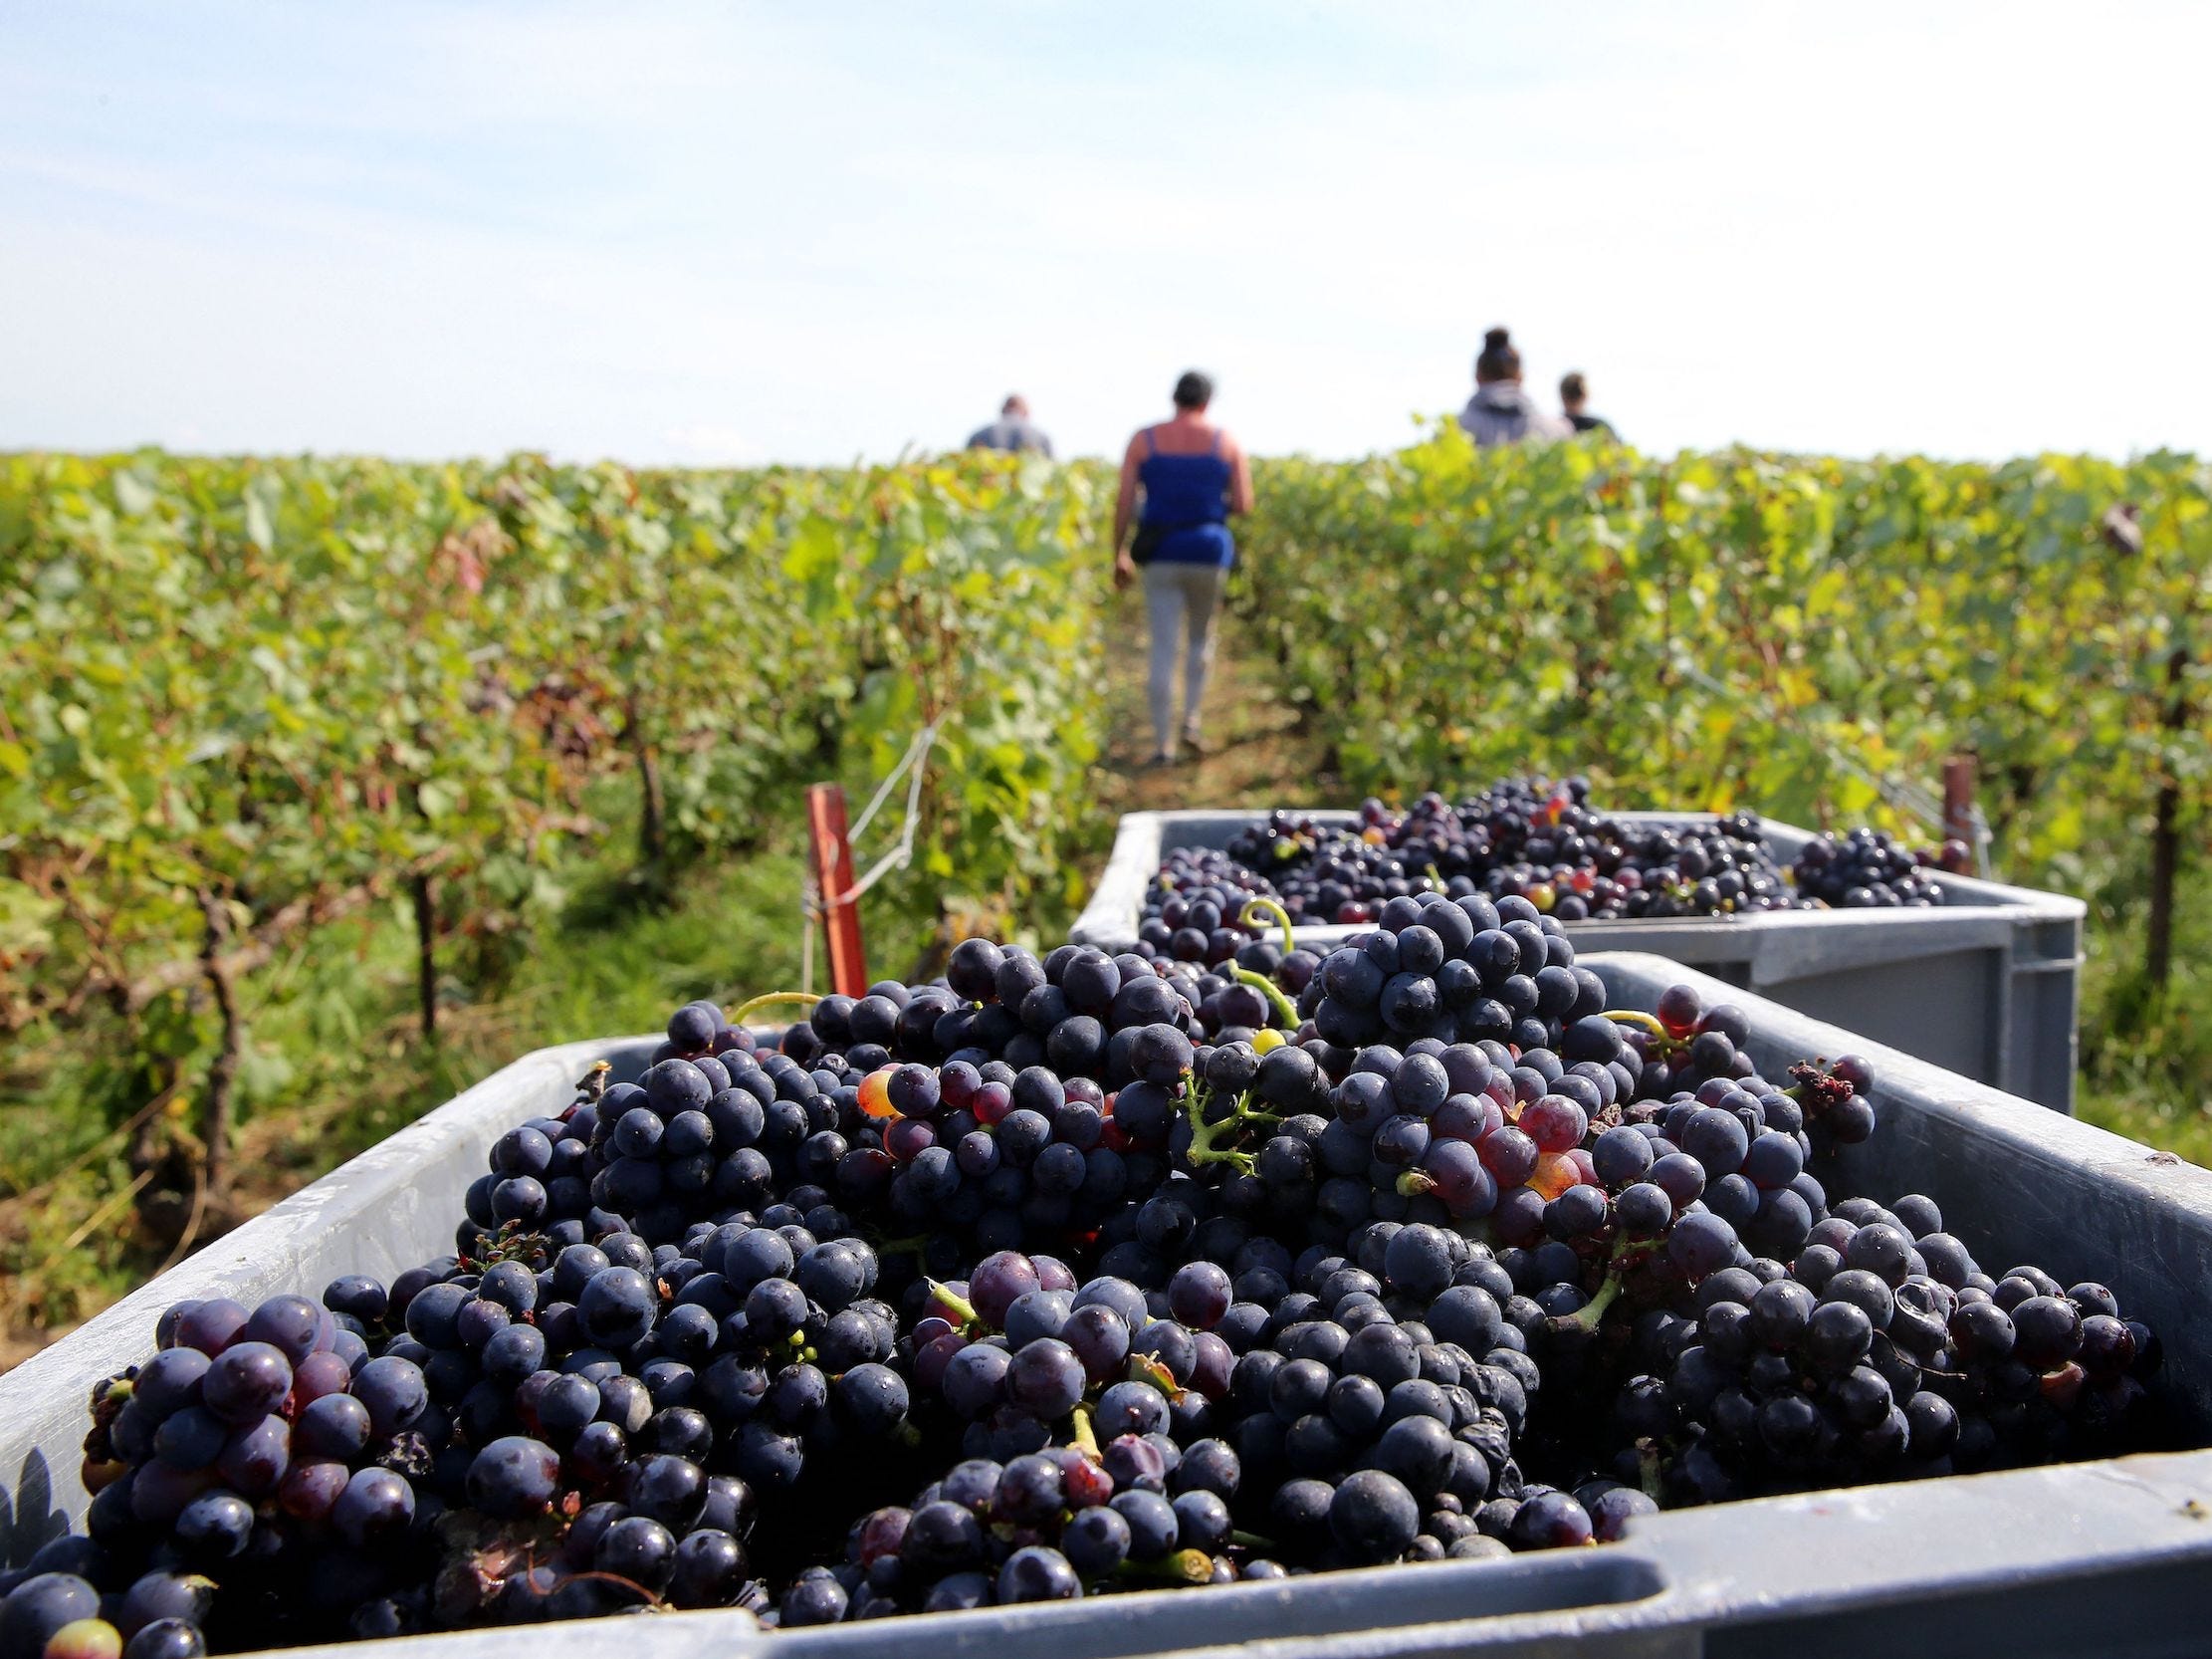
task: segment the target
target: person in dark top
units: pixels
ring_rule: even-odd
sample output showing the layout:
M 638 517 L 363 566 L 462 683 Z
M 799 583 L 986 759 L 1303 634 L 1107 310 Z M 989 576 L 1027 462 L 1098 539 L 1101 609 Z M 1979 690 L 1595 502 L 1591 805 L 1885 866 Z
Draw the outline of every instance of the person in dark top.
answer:
M 1560 381 L 1560 394 L 1565 418 L 1577 433 L 1596 432 L 1609 441 L 1618 441 L 1618 435 L 1611 423 L 1602 417 L 1587 412 L 1588 397 L 1585 376 L 1581 371 L 1571 371 Z
M 1563 420 L 1543 412 L 1521 386 L 1521 359 L 1504 327 L 1487 330 L 1483 349 L 1475 363 L 1476 391 L 1459 415 L 1459 422 L 1479 448 L 1561 438 L 1571 435 L 1572 428 Z
M 1150 631 L 1149 701 L 1156 742 L 1151 764 L 1163 765 L 1175 760 L 1174 682 L 1178 635 L 1185 641 L 1182 740 L 1196 751 L 1201 746 L 1200 712 L 1214 648 L 1216 619 L 1235 551 L 1226 518 L 1250 511 L 1252 491 L 1247 457 L 1235 439 L 1207 418 L 1215 386 L 1209 376 L 1193 370 L 1181 376 L 1173 391 L 1174 417 L 1136 433 L 1124 454 L 1113 529 L 1116 587 L 1126 587 L 1142 568 Z
M 999 419 L 978 430 L 969 439 L 966 447 L 1006 452 L 1035 452 L 1050 460 L 1054 454 L 1048 436 L 1030 420 L 1028 406 L 1022 396 L 1015 394 L 1005 398 Z

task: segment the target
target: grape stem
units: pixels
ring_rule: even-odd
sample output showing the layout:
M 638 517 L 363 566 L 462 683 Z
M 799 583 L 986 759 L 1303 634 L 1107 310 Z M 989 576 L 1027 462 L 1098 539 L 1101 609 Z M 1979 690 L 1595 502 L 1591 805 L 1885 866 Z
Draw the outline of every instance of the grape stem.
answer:
M 753 998 L 743 1004 L 729 1016 L 729 1025 L 735 1029 L 742 1028 L 749 1018 L 761 1010 L 776 1007 L 796 1007 L 803 1006 L 809 1010 L 822 999 L 818 995 L 806 992 L 785 991 L 769 993 Z
M 1192 1130 L 1192 1141 L 1186 1155 L 1192 1166 L 1223 1162 L 1231 1164 L 1239 1173 L 1253 1174 L 1255 1160 L 1250 1152 L 1217 1145 L 1217 1141 L 1238 1132 L 1250 1124 L 1279 1124 L 1278 1115 L 1251 1109 L 1248 1093 L 1238 1097 L 1227 1115 L 1218 1122 L 1208 1122 L 1206 1114 L 1213 1102 L 1213 1094 L 1188 1070 L 1184 1075 L 1187 1114 Z
M 1238 1530 L 1230 1532 L 1229 1542 L 1245 1548 L 1271 1552 L 1277 1547 L 1275 1541 L 1262 1536 Z
M 1667 1042 L 1673 1042 L 1671 1036 L 1657 1018 L 1649 1014 L 1632 1010 L 1612 1010 L 1604 1012 L 1604 1018 L 1619 1023 L 1637 1026 L 1656 1038 Z
M 655 1609 L 664 1608 L 667 1604 L 663 1597 L 639 1582 L 616 1573 L 600 1570 L 585 1570 L 567 1575 L 561 1582 L 603 1582 L 617 1585 L 640 1596 L 646 1604 Z
M 1197 1548 L 1176 1550 L 1156 1561 L 1142 1563 L 1125 1560 L 1115 1568 L 1116 1575 L 1129 1578 L 1152 1579 L 1181 1584 L 1204 1584 L 1211 1579 L 1213 1567 L 1212 1559 Z
M 931 1240 L 929 1235 L 918 1235 L 892 1239 L 875 1240 L 874 1247 L 879 1254 L 911 1254 L 919 1258 L 924 1255 Z
M 1164 1363 L 1146 1353 L 1132 1353 L 1127 1357 L 1125 1369 L 1127 1380 L 1146 1384 L 1171 1397 L 1177 1390 L 1177 1385 L 1173 1374 Z
M 1272 899 L 1255 896 L 1247 901 L 1240 911 L 1238 919 L 1242 925 L 1256 929 L 1271 921 L 1281 930 L 1283 952 L 1286 956 L 1296 949 L 1293 925 L 1286 911 Z
M 1661 1462 L 1658 1448 L 1649 1438 L 1637 1442 L 1639 1484 L 1644 1493 L 1656 1503 L 1661 1499 Z
M 963 1324 L 978 1325 L 985 1323 L 972 1304 L 941 1282 L 925 1278 L 933 1298 L 942 1302 L 960 1316 Z
M 1572 1328 L 1587 1332 L 1595 1330 L 1606 1312 L 1623 1289 L 1623 1280 L 1618 1272 L 1611 1272 L 1599 1290 L 1586 1305 L 1573 1314 L 1560 1315 L 1556 1322 L 1557 1327 Z
M 1077 1405 L 1072 1412 L 1072 1433 L 1075 1446 L 1088 1460 L 1099 1463 L 1102 1459 L 1088 1407 Z
M 1233 978 L 1239 983 L 1260 991 L 1270 1002 L 1276 1015 L 1288 1030 L 1295 1032 L 1300 1022 L 1295 1006 L 1271 979 L 1230 962 L 1228 966 Z

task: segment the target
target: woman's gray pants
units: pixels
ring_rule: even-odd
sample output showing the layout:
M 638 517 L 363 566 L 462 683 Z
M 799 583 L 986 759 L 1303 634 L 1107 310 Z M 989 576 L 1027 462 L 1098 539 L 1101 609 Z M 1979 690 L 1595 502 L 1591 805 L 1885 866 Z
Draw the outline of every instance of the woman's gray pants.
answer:
M 1156 562 L 1144 566 L 1143 577 L 1150 626 L 1149 700 L 1158 753 L 1171 752 L 1174 739 L 1174 673 L 1179 631 L 1185 638 L 1184 729 L 1195 731 L 1214 650 L 1215 620 L 1229 572 L 1217 566 Z

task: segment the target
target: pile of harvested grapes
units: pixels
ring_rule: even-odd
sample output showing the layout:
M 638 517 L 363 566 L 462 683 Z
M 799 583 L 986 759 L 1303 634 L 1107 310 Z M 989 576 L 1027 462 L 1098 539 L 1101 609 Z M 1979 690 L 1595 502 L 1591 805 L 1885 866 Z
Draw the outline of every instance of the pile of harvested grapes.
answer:
M 2031 1265 L 1987 1272 L 1924 1197 L 1833 1197 L 1816 1174 L 1828 1149 L 1880 1133 L 1863 1061 L 1813 1058 L 1762 1075 L 1740 1011 L 1670 991 L 1652 1015 L 1613 1010 L 1556 919 L 1522 896 L 1393 894 L 1366 933 L 1328 955 L 1250 942 L 1214 970 L 1066 945 L 1043 957 L 971 939 L 940 982 L 825 998 L 767 1038 L 707 1003 L 686 1005 L 636 1082 L 593 1072 L 563 1112 L 515 1124 L 496 1143 L 446 1255 L 382 1283 L 354 1276 L 261 1304 L 179 1303 L 147 1334 L 146 1360 L 96 1389 L 85 1450 L 88 1524 L 0 1581 L 0 1659 L 142 1659 L 663 1608 L 732 1607 L 783 1627 L 1605 1542 L 1657 1507 L 2103 1454 L 2145 1441 L 2159 1342 L 2099 1285 L 2062 1286 Z
M 1508 779 L 1455 806 L 1431 792 L 1397 815 L 1372 798 L 1361 806 L 1356 827 L 1278 811 L 1235 836 L 1224 850 L 1179 849 L 1164 859 L 1146 896 L 1139 936 L 1142 951 L 1192 963 L 1219 963 L 1261 930 L 1239 917 L 1249 897 L 1274 899 L 1296 924 L 1371 925 L 1391 898 L 1437 892 L 1448 897 L 1522 898 L 1557 920 L 1722 917 L 1786 909 L 1935 906 L 1946 902 L 1931 849 L 1909 849 L 1871 828 L 1817 838 L 1786 868 L 1778 863 L 1755 818 L 1742 814 L 1662 825 L 1608 816 L 1588 806 L 1588 780 Z

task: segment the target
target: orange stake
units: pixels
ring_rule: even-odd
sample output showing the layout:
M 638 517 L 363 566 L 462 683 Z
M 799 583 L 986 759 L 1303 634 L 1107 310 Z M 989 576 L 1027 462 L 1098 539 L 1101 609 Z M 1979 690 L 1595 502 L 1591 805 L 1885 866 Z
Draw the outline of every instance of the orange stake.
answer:
M 826 784 L 808 787 L 806 801 L 814 880 L 819 894 L 834 992 L 857 999 L 866 993 L 868 981 L 857 901 L 839 902 L 855 883 L 848 833 L 846 809 L 842 786 Z
M 1944 829 L 1948 853 L 1942 860 L 1943 866 L 1955 873 L 1968 874 L 1974 870 L 1974 839 L 1973 804 L 1976 782 L 1976 761 L 1972 755 L 1952 755 L 1943 765 Z M 1964 848 L 1963 854 L 1947 846 L 1953 842 Z

